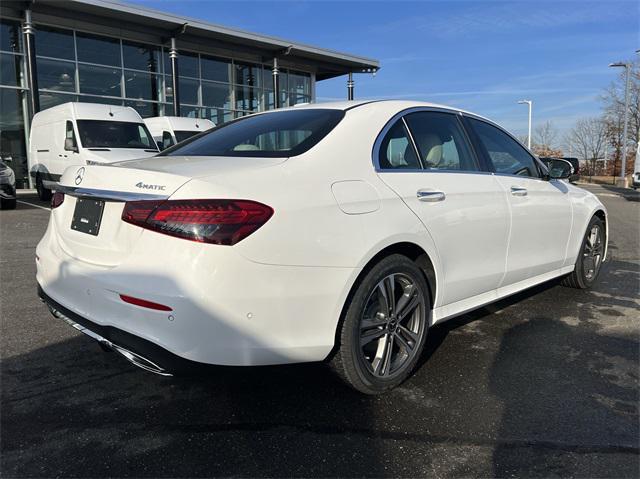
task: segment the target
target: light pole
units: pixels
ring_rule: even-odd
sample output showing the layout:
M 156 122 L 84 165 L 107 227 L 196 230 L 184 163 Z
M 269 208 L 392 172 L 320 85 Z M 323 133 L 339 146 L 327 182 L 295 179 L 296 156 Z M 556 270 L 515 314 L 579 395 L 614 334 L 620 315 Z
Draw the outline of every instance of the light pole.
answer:
M 630 71 L 630 63 L 617 62 L 609 64 L 609 67 L 621 67 L 625 68 L 625 97 L 624 118 L 624 122 L 622 144 L 622 156 L 621 175 L 620 175 L 622 187 L 627 187 L 626 180 L 626 169 L 627 147 L 628 118 L 629 104 Z
M 532 125 L 532 100 L 521 100 L 516 103 L 521 104 L 527 104 L 528 106 L 528 127 L 527 146 L 530 150 L 531 149 L 531 145 Z

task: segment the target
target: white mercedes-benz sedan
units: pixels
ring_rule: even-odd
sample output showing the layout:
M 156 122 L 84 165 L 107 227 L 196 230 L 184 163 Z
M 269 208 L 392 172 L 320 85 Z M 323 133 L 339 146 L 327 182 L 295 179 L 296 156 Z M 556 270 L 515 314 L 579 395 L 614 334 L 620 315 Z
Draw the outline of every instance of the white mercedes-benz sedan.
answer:
M 362 393 L 380 393 L 401 383 L 416 365 L 431 325 L 559 276 L 568 287 L 587 288 L 594 283 L 607 253 L 607 212 L 595 195 L 561 180 L 571 175 L 571 164 L 557 159 L 547 168 L 506 131 L 485 118 L 456 109 L 420 102 L 376 101 L 310 105 L 256 114 L 214 128 L 149 159 L 67 168 L 53 199 L 49 226 L 36 251 L 38 293 L 56 315 L 143 368 L 167 376 L 202 364 L 251 366 L 327 360 L 345 381 Z

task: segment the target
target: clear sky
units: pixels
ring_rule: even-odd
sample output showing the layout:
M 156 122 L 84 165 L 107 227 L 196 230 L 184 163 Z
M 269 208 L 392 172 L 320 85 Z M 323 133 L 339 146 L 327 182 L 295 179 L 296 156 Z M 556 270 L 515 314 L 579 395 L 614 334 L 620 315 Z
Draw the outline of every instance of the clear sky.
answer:
M 356 75 L 356 98 L 396 98 L 422 100 L 457 106 L 489 117 L 519 135 L 527 134 L 527 107 L 516 103 L 520 99 L 532 99 L 534 103 L 534 126 L 550 119 L 561 132 L 571 127 L 577 118 L 596 115 L 600 112 L 599 95 L 619 72 L 606 66 L 611 62 L 634 58 L 640 45 L 640 1 L 605 0 L 596 2 L 566 0 L 549 2 L 535 1 L 367 1 L 227 1 L 202 0 L 128 0 L 150 8 L 381 60 L 381 69 L 376 76 Z M 317 101 L 343 99 L 346 95 L 346 76 L 317 84 Z

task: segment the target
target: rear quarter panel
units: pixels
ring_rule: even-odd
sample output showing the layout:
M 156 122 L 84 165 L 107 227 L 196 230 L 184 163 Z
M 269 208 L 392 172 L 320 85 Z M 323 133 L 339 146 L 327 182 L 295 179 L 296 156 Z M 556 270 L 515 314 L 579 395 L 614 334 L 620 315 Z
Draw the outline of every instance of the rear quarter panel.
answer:
M 415 243 L 427 252 L 439 274 L 439 260 L 435 246 L 424 226 L 398 196 L 379 179 L 375 172 L 371 157 L 374 141 L 386 123 L 398 110 L 381 103 L 347 111 L 345 118 L 331 133 L 307 153 L 289 159 L 282 164 L 247 172 L 232 172 L 196 179 L 184 185 L 173 197 L 178 198 L 201 197 L 216 197 L 255 200 L 274 208 L 274 216 L 255 233 L 233 247 L 248 260 L 264 264 L 317 267 L 342 267 L 355 268 L 353 281 L 362 267 L 381 250 L 390 245 L 401 242 Z M 338 182 L 365 182 L 378 198 L 379 208 L 362 207 L 354 196 L 352 205 L 338 204 L 331 187 Z M 361 214 L 349 214 L 348 211 L 367 211 Z

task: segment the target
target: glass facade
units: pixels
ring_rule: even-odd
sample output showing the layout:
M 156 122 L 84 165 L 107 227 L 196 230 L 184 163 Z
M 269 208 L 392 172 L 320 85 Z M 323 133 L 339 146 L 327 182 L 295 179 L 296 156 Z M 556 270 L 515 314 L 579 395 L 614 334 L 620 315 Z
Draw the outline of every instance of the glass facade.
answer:
M 171 66 L 167 47 L 47 25 L 35 24 L 35 42 L 38 89 L 41 110 L 68 102 L 76 101 L 131 106 L 143 117 L 174 115 Z M 245 115 L 274 108 L 274 93 L 271 64 L 255 63 L 194 52 L 178 50 L 181 116 L 206 118 L 220 124 Z M 18 188 L 29 187 L 27 157 L 29 93 L 26 79 L 27 63 L 24 50 L 22 26 L 19 20 L 1 19 L 0 24 L 0 159 L 8 161 L 16 174 Z M 284 107 L 312 101 L 312 77 L 309 73 L 280 68 L 280 105 Z
M 168 49 L 164 47 L 47 26 L 37 26 L 36 37 L 37 62 L 41 108 L 45 108 L 69 101 L 82 101 L 132 106 L 144 117 L 174 114 L 171 67 Z M 207 118 L 219 124 L 240 116 L 274 107 L 273 79 L 270 66 L 186 51 L 179 51 L 179 79 L 181 116 Z M 311 74 L 280 69 L 280 89 L 281 107 L 311 101 Z
M 25 115 L 26 109 L 25 64 L 22 41 L 21 23 L 2 19 L 0 23 L 0 160 L 7 162 L 14 171 L 16 178 L 16 185 L 20 188 L 28 186 L 28 176 L 26 146 Z
M 274 108 L 273 78 L 270 66 L 201 54 L 182 52 L 179 56 L 179 80 L 181 111 L 182 116 L 207 118 L 218 124 L 255 112 Z M 311 75 L 304 72 L 297 72 L 280 69 L 280 106 L 290 106 L 311 101 Z M 164 88 L 164 97 L 166 102 L 172 102 L 170 60 L 166 50 L 164 56 L 165 73 Z M 172 112 L 172 105 L 168 103 L 164 105 L 164 111 Z
M 108 104 L 132 106 L 144 117 L 162 115 L 161 81 L 162 77 L 161 46 L 143 44 L 112 37 L 100 36 L 83 32 L 36 25 L 36 50 L 40 101 L 42 109 L 71 101 L 81 101 Z

